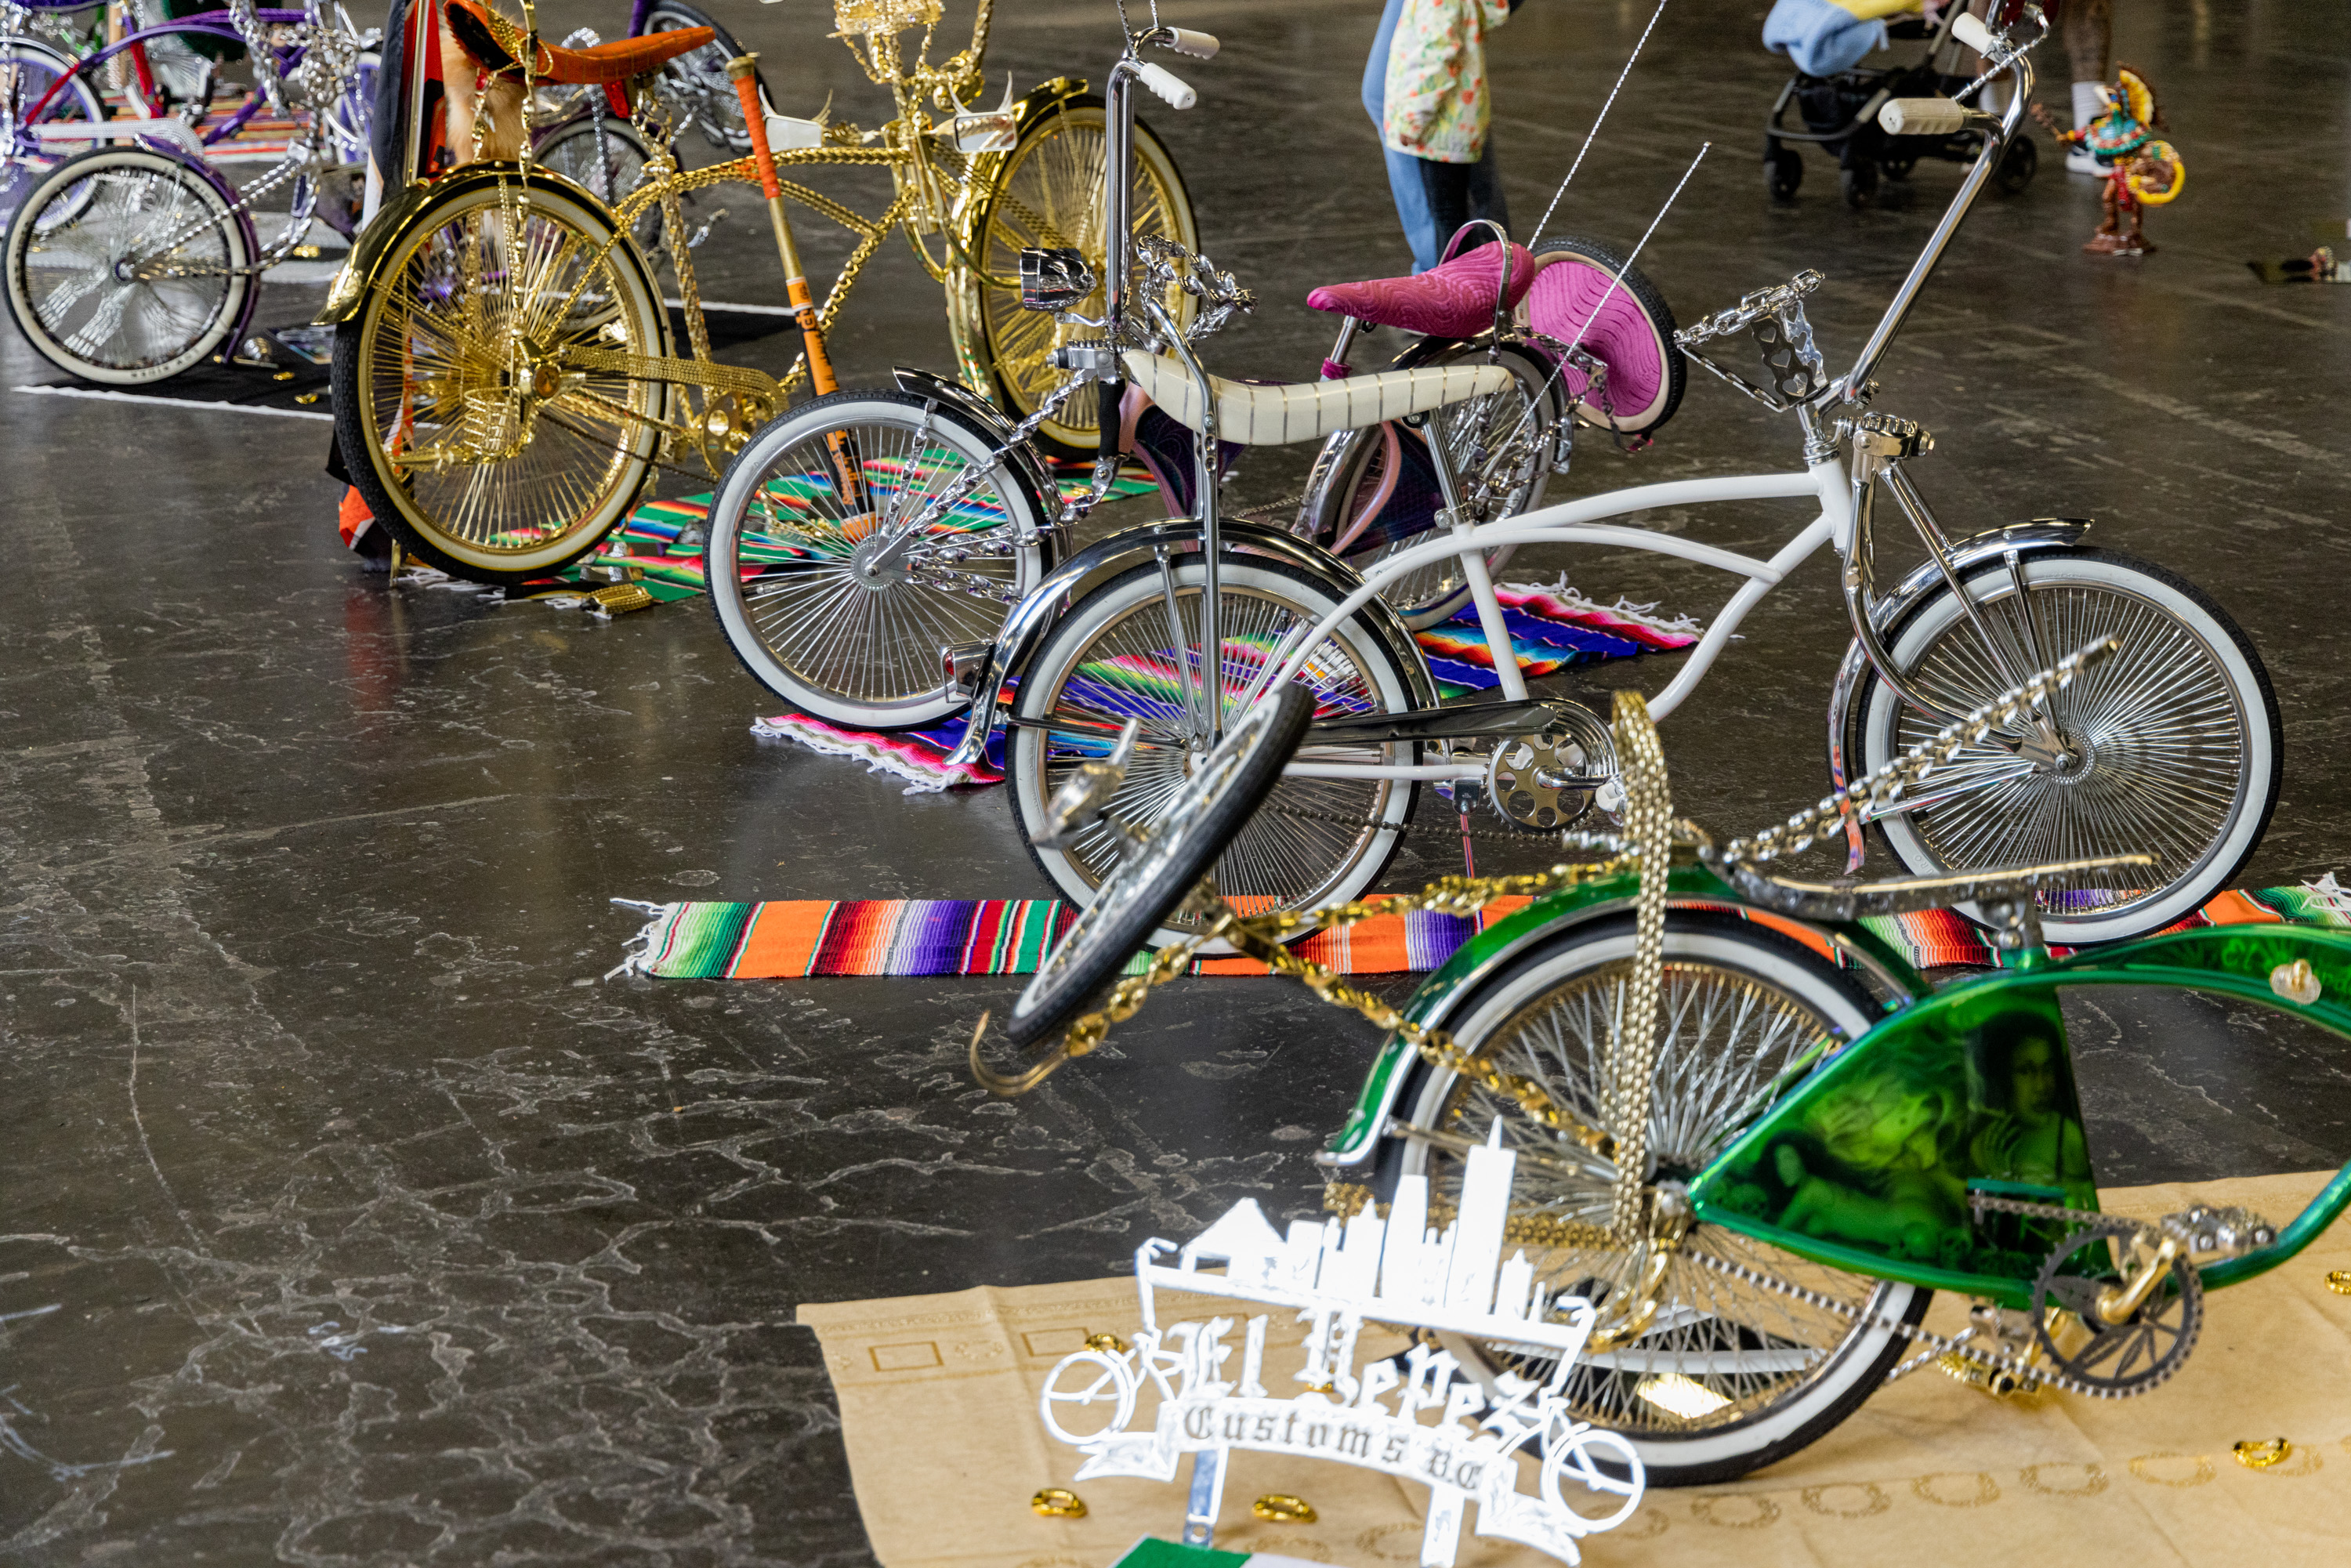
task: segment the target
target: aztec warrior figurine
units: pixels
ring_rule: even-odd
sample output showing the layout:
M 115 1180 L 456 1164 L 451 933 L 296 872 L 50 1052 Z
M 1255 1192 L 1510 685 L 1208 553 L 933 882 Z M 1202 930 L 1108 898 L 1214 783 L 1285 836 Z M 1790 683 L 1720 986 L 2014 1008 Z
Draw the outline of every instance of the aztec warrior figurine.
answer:
M 2070 147 L 2081 148 L 2095 158 L 2106 174 L 2102 225 L 2082 249 L 2091 254 L 2130 257 L 2152 253 L 2157 247 L 2141 233 L 2140 207 L 2168 204 L 2178 196 L 2184 185 L 2184 164 L 2171 144 L 2154 136 L 2155 129 L 2167 129 L 2153 89 L 2139 72 L 2119 66 L 2116 83 L 2096 89 L 2105 112 L 2082 128 L 2070 131 L 2059 130 L 2041 106 L 2033 105 L 2034 115 L 2045 130 Z

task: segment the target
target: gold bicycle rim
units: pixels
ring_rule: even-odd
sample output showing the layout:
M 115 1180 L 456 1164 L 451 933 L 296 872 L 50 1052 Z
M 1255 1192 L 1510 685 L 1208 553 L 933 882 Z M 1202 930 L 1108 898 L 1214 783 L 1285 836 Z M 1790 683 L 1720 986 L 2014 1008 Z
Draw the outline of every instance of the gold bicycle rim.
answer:
M 1104 268 L 1105 235 L 1102 204 L 1107 153 L 1105 110 L 1096 104 L 1050 110 L 1010 153 L 989 200 L 978 252 L 987 277 L 1018 277 L 1019 251 L 1028 246 L 1073 245 L 1082 251 L 1098 277 Z M 1092 335 L 1086 329 L 1058 326 L 1050 313 L 1023 311 L 1016 290 L 994 288 L 978 283 L 983 347 L 1007 412 L 1017 419 L 1029 415 L 1067 376 L 1050 365 L 1049 356 L 1062 341 Z M 1174 162 L 1154 136 L 1138 124 L 1134 132 L 1134 232 L 1163 236 L 1191 248 L 1198 244 L 1191 206 Z M 1090 454 L 1098 443 L 1096 409 L 1090 395 L 1074 399 L 1040 430 L 1047 440 Z M 1188 323 L 1194 312 L 1191 298 L 1171 288 L 1165 301 L 1178 323 Z M 1098 319 L 1103 305 L 1100 287 L 1071 308 Z M 1024 206 L 1055 232 L 1040 235 L 1019 210 Z
M 626 245 L 604 248 L 611 230 L 542 183 L 527 206 L 508 206 L 495 185 L 466 193 L 434 225 L 413 235 L 369 305 L 361 337 L 361 411 L 377 472 L 408 528 L 457 564 L 507 574 L 548 569 L 571 559 L 618 522 L 636 496 L 657 448 L 664 388 L 618 374 L 559 370 L 563 350 L 585 346 L 653 357 L 665 351 L 658 296 Z M 538 373 L 546 369 L 545 396 L 516 392 Z

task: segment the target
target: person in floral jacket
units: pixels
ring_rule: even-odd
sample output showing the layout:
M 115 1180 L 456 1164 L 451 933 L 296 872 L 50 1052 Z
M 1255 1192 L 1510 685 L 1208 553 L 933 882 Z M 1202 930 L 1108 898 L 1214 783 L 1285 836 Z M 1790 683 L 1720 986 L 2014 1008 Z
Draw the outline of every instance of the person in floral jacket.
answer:
M 1505 22 L 1522 0 L 1387 0 L 1363 82 L 1364 106 L 1380 130 L 1393 197 L 1413 253 L 1415 273 L 1435 267 L 1444 246 L 1462 224 L 1482 217 L 1508 226 L 1507 208 L 1496 172 L 1484 48 L 1485 35 Z

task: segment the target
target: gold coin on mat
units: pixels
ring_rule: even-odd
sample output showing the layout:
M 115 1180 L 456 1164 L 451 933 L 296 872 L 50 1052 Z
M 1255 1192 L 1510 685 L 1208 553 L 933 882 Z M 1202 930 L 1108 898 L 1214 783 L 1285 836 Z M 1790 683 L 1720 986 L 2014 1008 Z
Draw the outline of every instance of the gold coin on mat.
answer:
M 1260 1521 L 1278 1523 L 1317 1523 L 1318 1516 L 1311 1505 L 1298 1497 L 1283 1494 L 1267 1494 L 1259 1497 L 1253 1502 L 1251 1511 Z
M 1083 1342 L 1087 1348 L 1115 1355 L 1124 1354 L 1130 1347 L 1116 1334 L 1105 1332 L 1089 1334 Z
M 1043 1518 L 1082 1518 L 1088 1513 L 1087 1505 L 1073 1492 L 1061 1488 L 1046 1488 L 1036 1492 L 1030 1501 L 1031 1511 Z
M 2326 1277 L 2326 1283 L 2331 1291 L 2337 1294 L 2351 1295 L 2351 1270 L 2338 1270 L 2329 1271 Z
M 2263 1441 L 2247 1440 L 2236 1442 L 2233 1447 L 2234 1456 L 2240 1464 L 2252 1469 L 2266 1469 L 2280 1463 L 2293 1453 L 2293 1445 L 2285 1438 L 2282 1437 Z

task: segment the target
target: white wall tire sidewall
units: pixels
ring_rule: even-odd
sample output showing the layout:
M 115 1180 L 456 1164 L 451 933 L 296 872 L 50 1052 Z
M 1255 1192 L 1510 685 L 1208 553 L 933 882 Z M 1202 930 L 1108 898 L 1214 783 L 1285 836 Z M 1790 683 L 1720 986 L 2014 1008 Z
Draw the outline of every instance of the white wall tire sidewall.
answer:
M 929 703 L 883 710 L 801 685 L 778 664 L 750 623 L 738 574 L 742 526 L 751 497 L 775 458 L 827 428 L 852 423 L 901 422 L 911 428 L 922 418 L 919 400 L 910 402 L 877 395 L 870 401 L 831 403 L 778 418 L 761 429 L 730 464 L 711 505 L 705 574 L 715 612 L 739 660 L 769 690 L 804 714 L 843 727 L 904 729 L 935 723 L 968 706 L 967 696 L 946 695 L 942 672 L 939 695 Z M 941 408 L 932 415 L 932 437 L 976 465 L 985 463 L 996 447 Z M 1008 507 L 1007 527 L 1019 532 L 1039 533 L 1046 521 L 1029 513 L 1031 498 L 1007 465 L 996 465 L 994 487 Z M 1024 599 L 1040 581 L 1044 563 L 1038 545 L 1017 548 L 1015 585 Z
M 2147 601 L 2186 626 L 2216 656 L 2238 706 L 2246 763 L 2234 811 L 2222 838 L 2190 875 L 2166 895 L 2113 917 L 2065 918 L 2044 915 L 2041 920 L 2047 941 L 2070 946 L 2116 941 L 2158 931 L 2201 907 L 2241 865 L 2262 825 L 2279 765 L 2258 675 L 2237 643 L 2202 605 L 2170 584 L 2119 561 L 2082 556 L 2036 555 L 2024 558 L 2029 583 L 2072 581 L 2116 588 Z M 1868 678 L 1862 719 L 1859 773 L 1865 775 L 1897 757 L 1893 729 L 1902 706 L 1885 683 Z M 1948 632 L 1964 614 L 1947 588 L 1939 590 L 1913 615 L 1891 651 L 1898 666 L 1907 669 L 1928 643 Z M 1916 874 L 1941 871 L 1906 816 L 1895 816 L 1874 824 L 1899 862 Z M 1983 918 L 1975 904 L 1959 906 L 1971 918 Z M 2105 852 L 2127 852 L 2132 846 L 2116 844 Z M 1972 589 L 1987 575 L 1979 571 L 1968 580 Z
M 1718 1466 L 1787 1442 L 1851 1394 L 1859 1380 L 1872 1375 L 1894 1334 L 1887 1329 L 1873 1328 L 1848 1337 L 1838 1348 L 1827 1372 L 1758 1419 L 1687 1438 L 1667 1440 L 1620 1433 L 1639 1453 L 1653 1485 L 1674 1485 L 1676 1472 Z M 1820 986 L 1802 962 L 1769 945 L 1744 943 L 1721 932 L 1677 929 L 1669 923 L 1665 942 L 1667 959 L 1701 960 L 1747 973 L 1800 999 L 1844 1030 L 1849 1042 L 1873 1022 L 1866 1011 L 1841 989 Z M 1633 957 L 1634 934 L 1622 925 L 1554 950 L 1508 973 L 1451 1028 L 1458 1044 L 1473 1051 L 1518 1011 L 1575 975 Z M 1455 1079 L 1450 1073 L 1422 1073 L 1418 1092 L 1398 1104 L 1398 1113 L 1416 1125 L 1434 1126 Z M 1888 1283 L 1873 1294 L 1870 1310 L 1882 1316 L 1898 1318 L 1909 1309 L 1917 1292 L 1914 1286 Z M 1425 1169 L 1425 1145 L 1407 1145 L 1403 1170 L 1407 1174 Z
M 1138 607 L 1159 603 L 1162 591 L 1155 572 L 1122 584 L 1116 581 L 1079 601 L 1054 628 L 1023 674 L 1015 710 L 1025 718 L 1043 713 L 1045 689 L 1060 690 L 1066 670 L 1079 662 L 1070 654 L 1092 644 L 1101 627 L 1115 622 Z M 1007 779 L 1017 824 L 1064 897 L 1082 907 L 1091 901 L 1093 887 L 1066 853 L 1032 846 L 1044 817 L 1043 758 L 1045 731 L 1016 726 L 1006 741 Z M 1407 783 L 1390 789 L 1380 814 L 1384 826 L 1323 898 L 1325 904 L 1359 897 L 1389 861 L 1414 804 L 1415 792 Z M 1245 556 L 1233 556 L 1219 563 L 1220 589 L 1241 588 L 1282 600 L 1319 620 L 1339 603 L 1339 597 Z M 1332 633 L 1373 680 L 1387 712 L 1404 712 L 1413 706 L 1412 691 L 1406 673 L 1395 667 L 1382 640 L 1359 616 L 1342 623 Z M 1175 559 L 1177 587 L 1197 593 L 1203 571 L 1197 552 Z M 1163 925 L 1151 937 L 1155 946 L 1186 939 L 1190 934 Z M 1202 954 L 1227 954 L 1228 946 L 1219 941 L 1202 946 Z
M 35 235 L 33 216 L 52 193 L 110 168 L 163 172 L 191 190 L 200 189 L 225 241 L 225 265 L 236 270 L 251 267 L 253 257 L 243 224 L 227 215 L 229 208 L 209 180 L 177 159 L 143 149 L 108 149 L 90 158 L 62 160 L 29 191 L 10 221 L 6 263 L 8 301 L 28 342 L 50 362 L 78 377 L 101 384 L 126 387 L 150 384 L 173 377 L 212 355 L 233 334 L 255 280 L 241 269 L 231 275 L 220 308 L 203 333 L 183 350 L 160 365 L 126 370 L 93 365 L 78 360 L 32 329 L 35 310 L 23 287 L 25 256 Z

